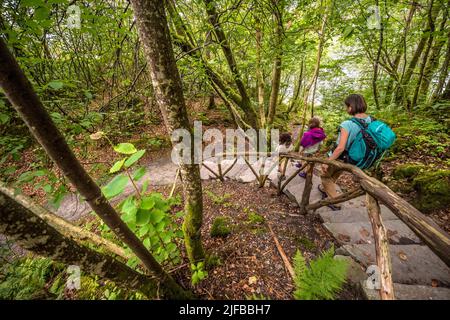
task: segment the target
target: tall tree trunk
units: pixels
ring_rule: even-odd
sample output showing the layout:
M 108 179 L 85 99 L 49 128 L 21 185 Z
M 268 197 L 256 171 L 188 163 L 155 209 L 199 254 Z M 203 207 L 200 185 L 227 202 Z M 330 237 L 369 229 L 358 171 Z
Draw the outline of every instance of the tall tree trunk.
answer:
M 138 290 L 150 298 L 155 297 L 158 291 L 158 283 L 154 279 L 139 273 L 117 260 L 107 255 L 86 247 L 47 223 L 41 218 L 40 214 L 33 211 L 33 206 L 26 203 L 16 195 L 14 190 L 0 184 L 0 233 L 6 235 L 23 248 L 34 253 L 68 265 L 75 265 L 87 273 L 112 281 L 122 288 Z M 175 291 L 167 290 L 162 286 L 161 296 L 168 298 L 189 298 L 187 294 L 180 295 Z
M 397 88 L 396 88 L 394 100 L 396 104 L 403 102 L 404 105 L 407 99 L 408 93 L 408 86 L 413 73 L 419 60 L 420 56 L 421 56 L 427 42 L 429 35 L 424 32 L 417 46 L 413 56 L 410 61 L 406 70 Z
M 448 73 L 450 64 L 450 29 L 447 36 L 447 45 L 444 62 L 443 63 L 440 70 L 439 80 L 433 95 L 432 101 L 434 101 L 438 99 L 444 87 L 446 78 L 448 77 Z
M 282 57 L 282 48 L 283 40 L 282 42 L 283 31 L 282 14 L 281 16 L 282 8 L 278 7 L 280 5 L 278 0 L 272 0 L 273 14 L 272 12 L 273 19 L 275 23 L 274 35 L 275 49 L 275 56 L 273 61 L 273 65 L 271 85 L 271 90 L 266 124 L 269 131 L 272 127 L 276 111 L 277 105 L 280 86 L 281 73 Z
M 37 140 L 43 147 L 47 153 L 86 200 L 90 206 L 106 224 L 133 252 L 143 263 L 148 270 L 161 282 L 161 286 L 175 295 L 184 296 L 184 291 L 169 274 L 167 274 L 135 234 L 130 230 L 104 196 L 99 187 L 84 169 L 53 122 L 27 79 L 2 39 L 0 38 L 0 84 L 11 103 Z
M 420 85 L 419 93 L 422 97 L 426 97 L 431 81 L 433 74 L 439 63 L 439 58 L 441 50 L 445 43 L 445 37 L 441 36 L 445 33 L 445 29 L 448 16 L 448 10 L 444 10 L 443 15 L 439 29 L 439 33 L 436 37 L 431 51 L 429 59 L 424 69 L 423 74 L 422 81 Z M 450 1 L 448 1 L 448 8 L 450 8 Z
M 181 79 L 176 65 L 163 2 L 156 0 L 131 0 L 140 37 L 144 47 L 145 56 L 150 68 L 156 99 L 164 118 L 169 134 L 178 129 L 184 129 L 190 131 L 193 142 L 193 131 L 190 124 L 183 95 Z M 183 227 L 186 248 L 189 259 L 194 263 L 204 259 L 204 252 L 201 240 L 201 229 L 203 217 L 202 187 L 200 178 L 199 165 L 194 163 L 191 157 L 191 163 L 181 163 L 180 168 L 184 193 L 185 209 L 185 215 Z
M 298 98 L 299 98 L 303 83 L 304 62 L 304 59 L 302 59 L 300 68 L 300 72 L 295 86 L 293 96 L 290 102 L 287 112 L 289 114 L 295 109 L 298 102 Z
M 450 100 L 450 79 L 447 83 L 447 84 L 441 96 L 441 99 L 446 100 Z
M 303 99 L 303 108 L 302 123 L 297 141 L 295 143 L 294 147 L 294 151 L 297 152 L 300 148 L 300 144 L 301 138 L 304 132 L 304 128 L 306 123 L 306 118 L 308 103 L 308 99 L 311 93 L 311 88 L 312 90 L 313 84 L 315 86 L 319 73 L 320 68 L 320 64 L 326 37 L 325 32 L 326 26 L 328 19 L 328 8 L 327 11 L 324 15 L 319 33 L 319 42 L 318 46 L 316 62 L 314 72 L 312 78 L 310 82 L 305 89 Z
M 440 7 L 438 6 L 434 6 L 434 1 L 430 0 L 430 3 L 428 11 L 429 35 L 428 41 L 422 59 L 421 68 L 420 66 L 419 76 L 414 93 L 412 102 L 411 106 L 412 108 L 416 106 L 419 94 L 420 87 L 425 73 L 425 68 L 427 64 L 429 55 L 434 38 L 435 26 L 435 19 L 439 13 Z
M 413 2 L 410 8 L 405 22 L 405 26 L 402 38 L 399 44 L 395 58 L 392 67 L 392 71 L 397 75 L 395 79 L 392 74 L 389 80 L 385 92 L 385 99 L 384 104 L 387 105 L 391 102 L 391 99 L 393 95 L 393 91 L 394 81 L 397 81 L 398 86 L 400 77 L 398 73 L 398 68 L 402 55 L 406 49 L 406 38 L 413 18 L 417 8 L 417 3 Z
M 264 101 L 264 79 L 263 74 L 261 57 L 262 47 L 262 36 L 261 24 L 259 18 L 255 15 L 255 22 L 256 44 L 256 69 L 257 91 L 258 108 L 259 110 L 261 127 L 265 127 L 266 121 L 266 113 Z
M 384 27 L 381 13 L 379 14 L 380 20 L 379 37 L 377 54 L 376 55 L 374 62 L 373 74 L 372 83 L 372 87 L 375 105 L 378 110 L 380 106 L 379 104 L 378 87 L 377 88 L 378 75 L 380 59 L 383 43 Z M 379 9 L 379 2 L 380 1 L 376 0 L 376 5 Z
M 213 27 L 213 31 L 220 45 L 228 64 L 230 70 L 233 76 L 234 81 L 241 97 L 241 104 L 245 111 L 245 115 L 247 120 L 253 128 L 258 128 L 258 118 L 256 113 L 251 104 L 251 102 L 241 78 L 234 55 L 232 51 L 229 43 L 220 23 L 216 8 L 214 1 L 210 0 L 204 0 L 205 5 L 208 16 L 208 20 Z

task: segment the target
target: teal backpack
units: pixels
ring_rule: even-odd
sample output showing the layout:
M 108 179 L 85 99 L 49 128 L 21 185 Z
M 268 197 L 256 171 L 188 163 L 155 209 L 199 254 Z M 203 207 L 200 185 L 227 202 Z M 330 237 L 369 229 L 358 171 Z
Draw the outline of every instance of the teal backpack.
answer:
M 350 145 L 347 151 L 348 162 L 362 169 L 367 169 L 376 163 L 376 161 L 380 159 L 386 150 L 392 146 L 396 139 L 396 135 L 388 125 L 383 122 L 371 117 L 371 121 L 368 125 L 364 120 L 353 117 L 351 121 L 360 127 L 360 131 L 356 136 L 354 140 Z

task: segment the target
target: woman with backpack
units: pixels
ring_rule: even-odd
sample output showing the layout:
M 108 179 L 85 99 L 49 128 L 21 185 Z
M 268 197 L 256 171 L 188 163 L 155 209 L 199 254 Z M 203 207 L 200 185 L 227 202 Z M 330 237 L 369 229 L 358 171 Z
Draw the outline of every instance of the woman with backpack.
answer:
M 367 105 L 363 96 L 356 94 L 351 94 L 344 101 L 347 113 L 353 117 L 351 119 L 343 121 L 339 126 L 339 133 L 336 143 L 336 147 L 332 152 L 330 151 L 328 160 L 338 160 L 355 165 L 362 169 L 368 169 L 380 158 L 384 151 L 390 147 L 396 139 L 395 135 L 389 127 L 384 123 L 375 119 L 367 114 Z M 329 197 L 333 198 L 338 196 L 336 181 L 342 171 L 334 166 L 322 165 L 321 183 L 318 187 L 324 198 Z M 331 210 L 341 210 L 340 205 L 330 205 Z

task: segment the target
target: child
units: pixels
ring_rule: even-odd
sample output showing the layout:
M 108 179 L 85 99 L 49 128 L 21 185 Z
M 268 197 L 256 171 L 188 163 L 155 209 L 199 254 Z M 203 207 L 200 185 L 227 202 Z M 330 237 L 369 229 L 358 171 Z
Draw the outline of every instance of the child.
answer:
M 279 144 L 277 147 L 276 152 L 279 153 L 286 153 L 291 151 L 292 149 L 292 137 L 290 133 L 282 133 L 279 138 Z M 281 161 L 279 165 L 278 166 L 278 172 L 281 172 L 281 168 L 284 161 Z
M 290 133 L 282 133 L 279 138 L 279 144 L 277 147 L 276 152 L 281 153 L 283 153 L 291 151 L 292 147 L 291 145 L 292 143 L 292 138 Z
M 317 117 L 312 117 L 309 122 L 309 130 L 304 133 L 302 137 L 300 142 L 301 148 L 300 152 L 306 156 L 310 156 L 317 152 L 320 148 L 323 143 L 323 141 L 326 137 L 324 130 L 320 126 L 320 121 Z M 306 178 L 306 172 L 299 172 L 299 177 Z M 302 164 L 295 165 L 300 168 Z

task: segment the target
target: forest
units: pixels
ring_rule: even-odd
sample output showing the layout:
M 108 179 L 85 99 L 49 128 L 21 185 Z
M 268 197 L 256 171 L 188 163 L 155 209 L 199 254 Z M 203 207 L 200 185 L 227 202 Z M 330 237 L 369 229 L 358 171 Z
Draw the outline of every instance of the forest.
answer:
M 99 0 L 0 0 L 0 300 L 435 300 L 450 300 L 450 1 L 446 0 Z

